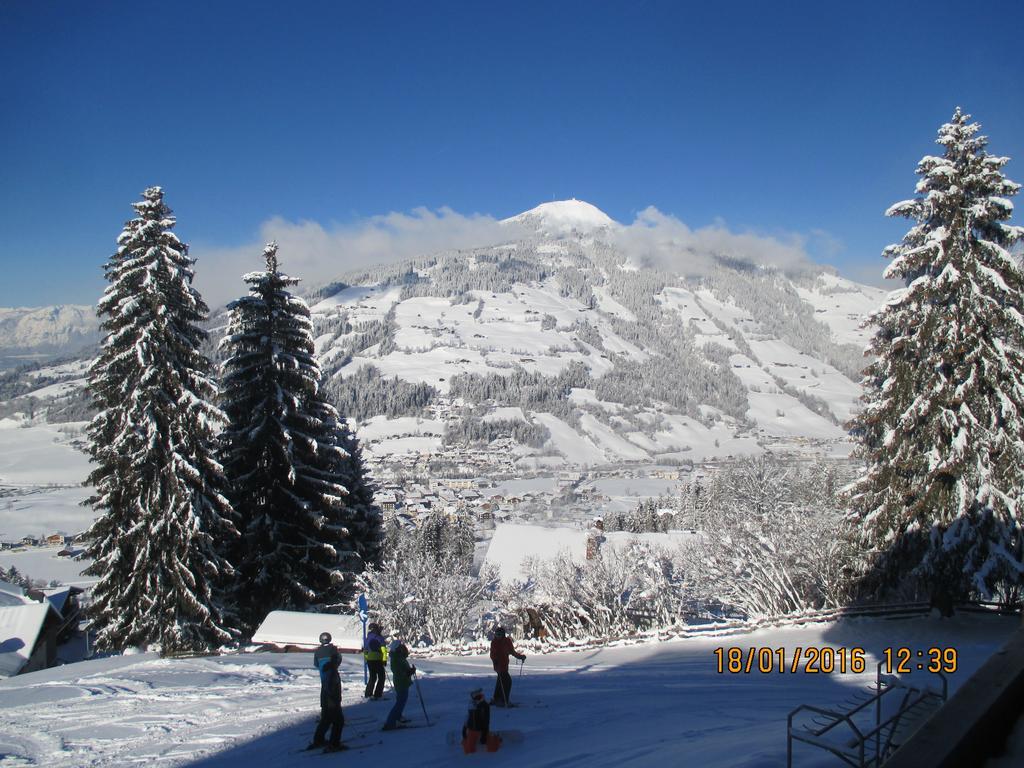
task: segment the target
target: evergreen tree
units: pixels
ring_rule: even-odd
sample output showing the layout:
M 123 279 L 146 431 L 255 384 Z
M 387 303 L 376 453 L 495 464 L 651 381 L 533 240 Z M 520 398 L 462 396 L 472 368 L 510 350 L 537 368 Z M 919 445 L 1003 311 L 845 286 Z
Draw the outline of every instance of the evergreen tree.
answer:
M 233 570 L 220 553 L 225 541 L 238 534 L 231 521 L 235 514 L 223 493 L 224 477 L 212 451 L 214 429 L 224 416 L 211 402 L 216 394 L 209 363 L 199 350 L 207 334 L 197 326 L 207 318 L 207 307 L 192 285 L 194 261 L 172 230 L 176 223 L 159 187 L 151 187 L 134 206 L 138 216 L 127 223 L 118 239 L 118 250 L 104 267 L 109 284 L 97 307 L 106 336 L 87 381 L 98 412 L 88 429 L 90 455 L 96 465 L 87 481 L 97 489 L 88 502 L 97 513 L 86 554 L 93 561 L 85 573 L 99 577 L 91 609 L 99 648 L 118 649 L 132 645 L 159 643 L 164 653 L 207 650 L 230 639 L 233 633 L 220 605 L 220 589 Z
M 379 564 L 383 555 L 383 513 L 374 501 L 374 487 L 368 479 L 361 444 L 344 419 L 336 421 L 336 441 L 345 454 L 337 470 L 340 481 L 349 492 L 346 499 L 345 523 L 351 534 L 356 559 L 347 570 L 357 572 Z
M 1024 302 L 1024 275 L 1008 249 L 1024 235 L 1024 229 L 1007 224 L 1018 185 L 1006 179 L 1001 171 L 1008 159 L 987 154 L 987 140 L 958 108 L 951 121 L 940 128 L 937 142 L 946 148 L 942 157 L 925 156 L 918 166 L 917 197 L 894 205 L 886 215 L 909 218 L 916 222 L 899 244 L 889 246 L 883 254 L 892 260 L 884 276 L 904 279 L 905 287 L 871 318 L 878 327 L 869 351 L 877 358 L 865 371 L 864 409 L 850 424 L 861 440 L 860 454 L 866 461 L 866 473 L 853 485 L 852 499 L 860 531 L 876 557 L 876 572 L 884 585 L 904 584 L 929 593 L 934 604 L 949 613 L 953 600 L 975 593 L 987 596 L 1020 582 L 1022 546 L 1019 506 L 1024 486 Z
M 326 401 L 321 390 L 321 373 L 315 359 L 310 312 L 305 302 L 287 290 L 299 281 L 278 271 L 277 246 L 272 243 L 265 248 L 266 270 L 244 275 L 250 293 L 229 305 L 232 314 L 222 348 L 225 354 L 222 375 L 223 405 L 229 424 L 222 436 L 225 468 L 242 522 L 242 539 L 236 559 L 240 573 L 236 600 L 246 622 L 254 628 L 269 610 L 338 605 L 344 598 L 345 570 L 357 553 L 345 523 L 347 490 L 342 481 L 342 469 L 349 458 L 343 446 L 336 411 Z

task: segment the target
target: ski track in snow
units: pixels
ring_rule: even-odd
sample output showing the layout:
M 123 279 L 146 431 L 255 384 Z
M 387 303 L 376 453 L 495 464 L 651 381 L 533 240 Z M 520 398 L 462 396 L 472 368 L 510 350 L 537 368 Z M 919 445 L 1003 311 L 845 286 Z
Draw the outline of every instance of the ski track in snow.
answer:
M 960 671 L 950 678 L 954 689 L 1019 625 L 1015 617 L 963 616 L 950 620 L 849 620 L 833 624 L 762 630 L 743 636 L 683 640 L 528 656 L 522 677 L 514 664 L 512 697 L 521 707 L 492 710 L 492 727 L 521 730 L 525 740 L 482 758 L 492 765 L 523 767 L 685 765 L 762 767 L 785 764 L 785 714 L 801 702 L 834 707 L 874 679 L 874 661 L 886 646 L 956 646 L 960 655 Z M 319 681 L 307 654 L 258 654 L 164 661 L 151 655 L 106 658 L 0 681 L 0 766 L 193 766 L 197 768 L 274 767 L 332 758 L 296 754 L 310 739 L 318 711 Z M 489 693 L 495 680 L 486 656 L 415 659 L 422 675 L 421 688 L 434 727 L 382 734 L 378 730 L 392 703 L 362 701 L 361 659 L 346 655 L 342 666 L 346 725 L 344 738 L 362 746 L 347 753 L 346 763 L 371 759 L 382 766 L 446 766 L 463 759 L 460 747 L 446 744 L 446 735 L 461 726 L 469 690 L 480 685 Z M 713 649 L 719 646 L 804 646 L 865 647 L 870 655 L 866 674 L 717 674 Z M 835 765 L 827 754 L 798 745 L 795 764 L 802 767 Z M 404 714 L 416 725 L 424 717 L 414 688 Z

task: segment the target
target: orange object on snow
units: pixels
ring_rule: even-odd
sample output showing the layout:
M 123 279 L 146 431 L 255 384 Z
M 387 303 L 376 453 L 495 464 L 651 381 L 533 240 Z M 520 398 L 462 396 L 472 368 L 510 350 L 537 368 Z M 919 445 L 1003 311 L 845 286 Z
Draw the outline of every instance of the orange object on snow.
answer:
M 494 732 L 489 732 L 486 744 L 486 752 L 497 752 L 502 742 L 500 735 Z
M 467 729 L 466 734 L 462 741 L 464 753 L 469 754 L 474 753 L 480 740 L 480 732 L 472 729 Z

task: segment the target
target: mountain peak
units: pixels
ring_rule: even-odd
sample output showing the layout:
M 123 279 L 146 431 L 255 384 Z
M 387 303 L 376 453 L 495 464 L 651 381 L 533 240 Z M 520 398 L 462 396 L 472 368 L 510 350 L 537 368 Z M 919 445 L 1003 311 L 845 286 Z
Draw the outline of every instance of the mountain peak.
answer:
M 535 226 L 546 231 L 567 232 L 572 230 L 585 231 L 616 226 L 616 222 L 597 207 L 587 202 L 573 198 L 569 200 L 555 201 L 543 203 L 530 210 L 504 221 Z

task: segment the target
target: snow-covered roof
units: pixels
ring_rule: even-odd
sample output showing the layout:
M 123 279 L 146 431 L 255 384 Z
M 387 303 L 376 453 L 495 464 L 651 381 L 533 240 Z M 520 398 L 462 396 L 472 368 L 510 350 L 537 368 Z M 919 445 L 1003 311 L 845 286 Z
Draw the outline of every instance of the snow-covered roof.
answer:
M 17 675 L 29 660 L 50 609 L 49 604 L 31 602 L 26 604 L 4 606 L 0 607 L 0 677 L 7 677 Z
M 543 561 L 553 559 L 563 552 L 567 552 L 574 561 L 584 562 L 586 554 L 586 531 L 578 528 L 556 527 L 547 527 L 536 525 L 499 524 L 495 529 L 485 557 L 485 563 L 496 566 L 503 580 L 524 579 L 526 575 L 522 567 L 523 560 L 529 556 Z
M 68 586 L 44 590 L 44 595 L 46 599 L 54 608 L 57 612 L 63 614 L 64 607 L 72 593 L 72 587 Z M 78 590 L 79 594 L 82 591 Z
M 17 606 L 32 602 L 26 595 L 24 588 L 6 581 L 0 580 L 0 606 Z
M 313 649 L 319 645 L 318 636 L 323 632 L 329 632 L 332 636 L 334 644 L 343 650 L 357 650 L 362 648 L 362 624 L 357 615 L 310 613 L 278 610 L 270 613 L 252 637 L 252 643 L 271 645 L 282 647 L 291 645 Z
M 586 560 L 587 538 L 590 531 L 579 528 L 563 527 L 548 527 L 537 525 L 502 523 L 496 527 L 485 557 L 485 563 L 496 566 L 502 579 L 508 580 L 525 578 L 526 574 L 522 567 L 525 558 L 530 557 L 539 560 L 551 560 L 566 551 L 574 562 L 582 563 Z M 665 533 L 604 532 L 604 546 L 621 550 L 633 542 L 638 541 L 656 547 L 672 548 L 694 535 L 685 532 L 672 531 Z

